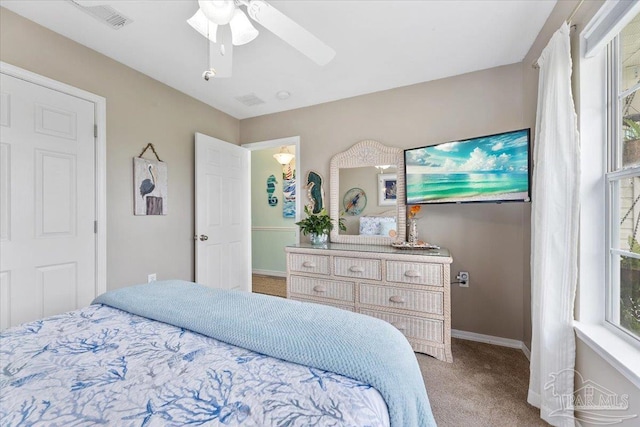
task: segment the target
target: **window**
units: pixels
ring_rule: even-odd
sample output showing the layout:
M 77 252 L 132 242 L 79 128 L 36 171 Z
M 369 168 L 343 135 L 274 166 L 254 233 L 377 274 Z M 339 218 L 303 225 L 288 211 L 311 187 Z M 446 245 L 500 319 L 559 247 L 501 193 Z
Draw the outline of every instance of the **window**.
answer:
M 639 318 L 637 311 L 639 278 L 630 273 L 640 262 L 638 247 L 632 243 L 640 238 L 639 214 L 640 200 L 634 203 L 640 193 L 640 155 L 633 151 L 633 131 L 637 125 L 640 96 L 636 71 L 639 59 L 640 37 L 637 32 L 640 9 L 640 1 L 604 2 L 580 34 L 580 55 L 577 61 L 579 69 L 575 76 L 579 86 L 578 102 L 581 155 L 581 195 L 579 257 L 579 290 L 577 296 L 575 330 L 579 339 L 635 385 L 640 388 L 640 332 L 637 328 Z
M 608 256 L 606 273 L 607 281 L 607 294 L 606 321 L 619 330 L 640 341 L 640 13 L 622 29 L 609 45 L 608 65 L 609 75 L 609 103 L 608 113 L 609 133 L 606 180 L 607 205 L 606 220 L 608 224 L 607 236 Z

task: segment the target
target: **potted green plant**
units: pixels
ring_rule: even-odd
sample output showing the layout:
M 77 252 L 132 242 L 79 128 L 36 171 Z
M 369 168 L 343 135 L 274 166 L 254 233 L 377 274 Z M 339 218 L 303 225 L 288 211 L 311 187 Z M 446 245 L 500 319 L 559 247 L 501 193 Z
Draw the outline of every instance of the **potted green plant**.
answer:
M 312 213 L 308 206 L 305 206 L 304 211 L 307 216 L 308 217 L 296 223 L 300 227 L 300 231 L 305 235 L 309 235 L 312 245 L 321 245 L 327 243 L 328 235 L 334 228 L 334 223 L 324 208 L 319 213 L 315 214 Z M 338 225 L 340 230 L 345 231 L 346 229 L 342 218 L 339 218 Z

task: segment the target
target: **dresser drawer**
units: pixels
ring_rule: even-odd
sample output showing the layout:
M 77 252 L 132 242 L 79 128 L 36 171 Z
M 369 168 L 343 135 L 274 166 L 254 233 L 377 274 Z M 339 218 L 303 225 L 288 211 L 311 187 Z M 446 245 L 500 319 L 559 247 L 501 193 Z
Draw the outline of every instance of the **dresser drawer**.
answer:
M 441 264 L 417 263 L 394 261 L 387 261 L 386 278 L 388 282 L 395 282 L 415 284 L 420 284 L 434 286 L 443 286 L 443 267 Z
M 393 313 L 389 313 L 375 310 L 361 309 L 360 313 L 381 319 L 390 323 L 403 333 L 408 338 L 432 341 L 442 343 L 444 339 L 443 328 L 443 321 L 401 315 Z
M 326 298 L 334 300 L 342 301 L 353 304 L 354 302 L 354 283 L 348 282 L 303 277 L 292 275 L 290 278 L 290 292 L 302 296 Z
M 335 275 L 340 276 L 377 280 L 382 280 L 381 269 L 381 261 L 376 259 L 335 257 Z
M 419 290 L 408 289 L 386 286 L 372 285 L 364 283 L 360 285 L 360 303 L 362 304 L 392 308 L 403 309 L 427 313 L 443 315 L 443 293 Z
M 289 256 L 289 267 L 291 271 L 320 274 L 329 275 L 330 273 L 330 268 L 329 256 L 317 255 L 299 254 L 291 253 Z
M 293 297 L 290 299 L 304 302 L 318 304 L 329 306 L 349 311 L 354 312 L 355 310 L 354 306 L 342 305 L 338 303 L 331 300 L 309 299 L 302 298 L 298 297 Z

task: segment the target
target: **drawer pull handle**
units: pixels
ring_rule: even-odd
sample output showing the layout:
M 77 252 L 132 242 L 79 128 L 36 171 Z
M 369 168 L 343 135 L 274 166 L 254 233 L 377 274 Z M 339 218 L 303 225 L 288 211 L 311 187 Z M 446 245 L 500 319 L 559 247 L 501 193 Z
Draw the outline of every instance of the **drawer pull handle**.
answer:
M 303 267 L 310 268 L 315 268 L 316 266 L 316 264 L 314 262 L 310 261 L 304 261 L 302 265 Z
M 348 269 L 352 272 L 356 273 L 360 273 L 364 272 L 364 267 L 360 266 L 352 266 Z
M 389 299 L 390 302 L 403 304 L 406 302 L 404 297 L 402 296 L 391 296 Z
M 406 329 L 406 325 L 401 323 L 395 324 L 397 323 L 392 323 L 393 326 L 397 328 L 397 329 L 401 331 L 405 331 Z
M 317 285 L 313 287 L 313 291 L 317 292 L 322 293 L 326 292 L 326 287 L 322 285 Z
M 413 270 L 409 270 L 405 272 L 405 276 L 412 278 L 419 277 L 421 277 L 421 275 L 419 271 Z

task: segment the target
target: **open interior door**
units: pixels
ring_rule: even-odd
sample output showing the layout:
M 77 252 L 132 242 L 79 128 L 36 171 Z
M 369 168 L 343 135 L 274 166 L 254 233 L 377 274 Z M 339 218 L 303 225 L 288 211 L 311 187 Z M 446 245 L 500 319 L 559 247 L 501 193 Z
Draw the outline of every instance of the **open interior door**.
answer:
M 195 236 L 196 282 L 210 287 L 251 291 L 251 242 L 250 151 L 244 148 L 197 132 L 195 138 Z

